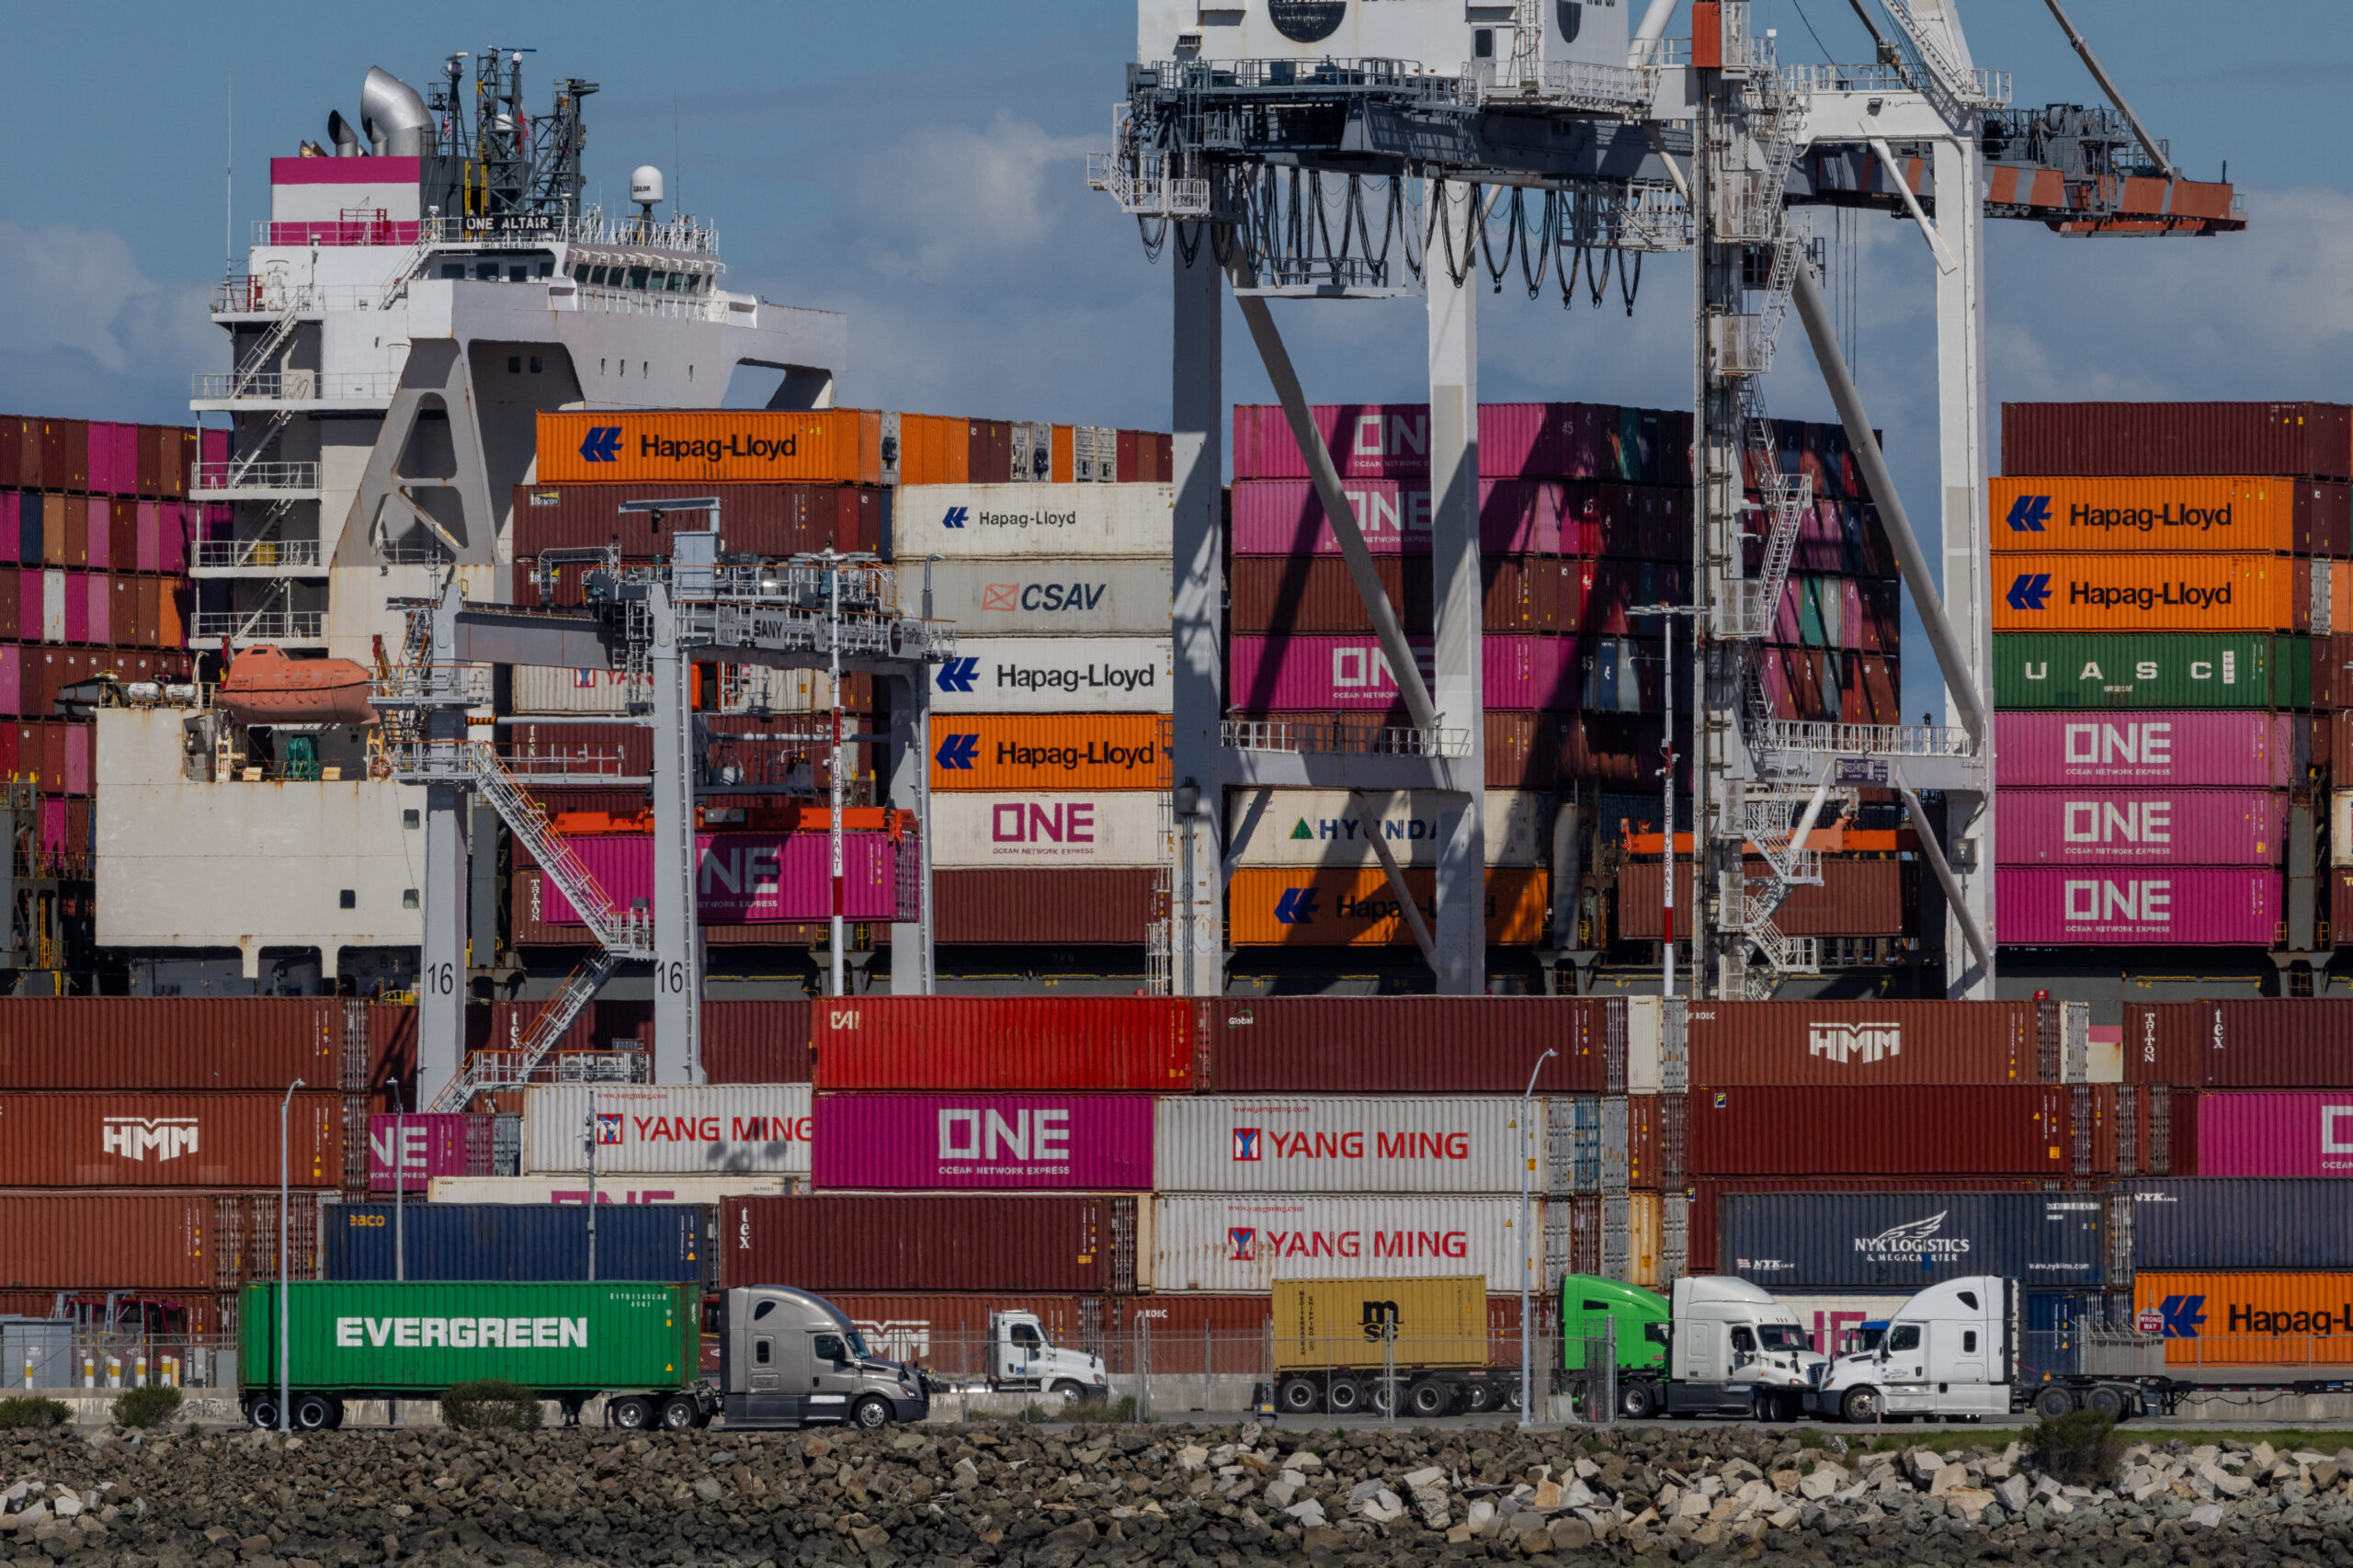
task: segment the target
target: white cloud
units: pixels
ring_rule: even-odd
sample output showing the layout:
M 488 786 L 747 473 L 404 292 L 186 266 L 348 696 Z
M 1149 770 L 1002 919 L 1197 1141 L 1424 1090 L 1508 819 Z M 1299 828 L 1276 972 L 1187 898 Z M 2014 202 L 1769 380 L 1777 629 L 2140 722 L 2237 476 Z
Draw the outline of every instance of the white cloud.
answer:
M 198 286 L 160 284 L 145 277 L 126 241 L 110 230 L 47 225 L 31 229 L 0 222 L 0 276 L 10 278 L 18 307 L 0 314 L 0 352 L 36 357 L 63 353 L 85 356 L 107 372 L 142 378 L 162 372 L 179 373 L 200 367 L 224 352 L 221 334 L 209 321 L 207 290 Z
M 1088 140 L 1051 136 L 1037 124 L 1000 110 L 985 129 L 957 125 L 918 126 L 890 145 L 854 161 L 836 194 L 836 216 L 860 262 L 880 277 L 900 281 L 945 283 L 1055 243 L 1083 189 L 1079 177 Z

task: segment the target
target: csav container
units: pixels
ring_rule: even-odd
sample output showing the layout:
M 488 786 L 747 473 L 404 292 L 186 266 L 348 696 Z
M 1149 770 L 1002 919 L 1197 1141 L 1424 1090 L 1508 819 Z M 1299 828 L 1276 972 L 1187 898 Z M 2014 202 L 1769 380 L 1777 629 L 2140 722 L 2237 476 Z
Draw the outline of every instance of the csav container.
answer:
M 0 1094 L 0 1187 L 275 1187 L 280 1177 L 279 1093 L 104 1093 L 41 1092 Z M 342 1096 L 297 1091 L 288 1119 L 288 1179 L 297 1188 L 340 1187 L 344 1181 Z
M 817 1086 L 824 1090 L 1089 1090 L 1184 1094 L 1195 1085 L 1193 1005 L 1175 998 L 1132 997 L 857 997 L 820 1002 L 813 1006 Z
M 1069 1094 L 1058 1095 L 824 1095 L 816 1100 L 813 1186 L 817 1189 L 990 1190 L 994 1189 L 1147 1190 L 1154 1185 L 1154 1102 L 1146 1096 Z
M 1997 796 L 1995 842 L 2001 865 L 2079 866 L 2155 865 L 2268 867 L 2280 863 L 2289 798 L 2281 791 L 2194 790 L 2155 791 L 2078 788 L 2051 790 L 2002 788 Z
M 1723 1270 L 1768 1288 L 1925 1288 L 1944 1278 L 1994 1273 L 2031 1284 L 2095 1287 L 2106 1282 L 2110 1256 L 2107 1198 L 2097 1193 L 1945 1193 L 1900 1191 L 1868 1193 L 1732 1193 L 1720 1199 L 1717 1230 Z
M 1128 1294 L 1148 1281 L 1149 1256 L 1140 1256 L 1140 1227 L 1148 1224 L 1150 1199 L 1135 1196 L 885 1195 L 832 1195 L 727 1199 L 720 1208 L 720 1276 L 722 1288 L 789 1279 L 800 1288 L 819 1291 L 995 1290 Z
M 2140 1270 L 2322 1268 L 2353 1268 L 2353 1236 L 2348 1236 L 2345 1221 L 2347 1188 L 2335 1179 L 2200 1177 L 2119 1182 L 2112 1198 L 2120 1261 Z
M 1167 720 L 1153 714 L 992 715 L 943 719 L 930 726 L 931 787 L 938 790 L 1165 790 L 1168 789 Z
M 536 479 L 542 483 L 676 484 L 758 483 L 881 483 L 881 415 L 859 410 L 659 412 L 606 409 L 590 412 L 545 412 L 538 414 Z
M 383 1203 L 331 1205 L 323 1233 L 322 1277 L 335 1281 L 547 1281 L 588 1279 L 589 1213 L 584 1205 L 437 1203 L 394 1206 Z M 703 1285 L 710 1276 L 712 1210 L 701 1204 L 599 1205 L 595 1222 L 596 1278 Z
M 1237 870 L 1230 879 L 1227 896 L 1227 940 L 1234 947 L 1359 947 L 1411 945 L 1415 940 L 1397 895 L 1381 868 L 1332 870 L 1256 869 Z M 1484 937 L 1490 946 L 1532 946 L 1541 940 L 1549 922 L 1550 875 L 1542 869 L 1500 867 L 1485 870 Z M 1415 868 L 1403 869 L 1407 890 L 1427 924 L 1436 921 L 1435 869 Z
M 584 1130 L 589 1125 L 592 1096 L 597 1131 L 596 1166 L 600 1173 L 758 1174 L 805 1175 L 810 1171 L 811 1088 L 806 1085 L 669 1085 L 565 1084 L 537 1086 L 525 1091 L 522 1168 L 529 1174 L 584 1172 L 588 1168 Z
M 1688 1082 L 1720 1088 L 1738 1085 L 2002 1085 L 2059 1083 L 2064 1076 L 2058 1004 L 2029 1001 L 1693 1001 L 1685 1007 Z
M 2353 1080 L 2353 1004 L 2330 999 L 2282 998 L 2275 999 L 2126 1004 L 2121 1018 L 2125 1081 L 2219 1088 L 2334 1088 Z
M 2353 476 L 2353 410 L 2340 404 L 2301 403 L 2005 403 L 2001 418 L 2001 469 L 2005 473 L 2086 475 L 2273 474 L 2343 479 Z
M 2113 1085 L 1887 1085 L 1704 1087 L 1694 1082 L 1687 1131 L 1687 1168 L 1694 1178 L 1821 1175 L 1883 1176 L 1891 1187 L 1911 1175 L 2093 1176 L 2113 1168 Z M 1805 1136 L 1805 1129 L 1836 1130 L 1836 1136 Z
M 2271 947 L 2279 938 L 2283 912 L 2280 873 L 2268 869 L 2131 866 L 2063 869 L 2003 867 L 1996 875 L 1996 927 L 2005 945 L 2178 945 Z
M 1521 1100 L 1502 1096 L 1163 1096 L 1154 1112 L 1153 1188 L 1160 1192 L 1464 1194 L 1517 1192 L 1526 1160 L 1546 1169 L 1546 1103 L 1534 1100 L 1527 1130 L 1520 1127 Z
M 1995 716 L 1996 769 L 2003 790 L 2019 787 L 2176 790 L 2205 787 L 2283 790 L 2304 783 L 2311 760 L 2309 723 L 2284 713 L 2223 713 L 2001 712 Z
M 1168 483 L 1115 484 L 1009 484 L 901 485 L 896 492 L 892 518 L 892 550 L 902 560 L 995 558 L 1056 561 L 1129 557 L 1166 560 L 1172 549 L 1174 491 Z
M 931 593 L 929 615 L 973 636 L 1017 635 L 1169 636 L 1172 568 L 1167 559 L 1119 558 L 903 561 L 899 567 L 899 599 L 903 612 L 922 615 L 926 581 Z
M 932 669 L 931 710 L 943 717 L 965 713 L 1051 713 L 1076 710 L 1093 713 L 1166 713 L 1170 708 L 1173 688 L 1172 643 L 1166 637 L 1010 637 L 961 639 L 954 654 Z
M 2299 1369 L 2328 1369 L 2333 1381 L 2353 1364 L 2353 1272 L 2197 1272 L 2143 1270 L 2133 1280 L 2133 1310 L 2141 1330 L 2163 1336 L 2166 1372 L 2182 1377 L 2262 1371 L 2275 1377 L 2297 1377 Z
M 1989 534 L 1992 551 L 2202 552 L 2227 551 L 2343 556 L 2348 550 L 2348 488 L 2344 483 L 2271 477 L 2175 476 L 2156 477 L 2002 477 L 1989 479 Z
M 2299 559 L 2251 554 L 2040 553 L 2000 556 L 1993 564 L 1993 623 L 1996 631 L 2071 631 L 2309 632 L 2312 629 L 2311 562 Z
M 2194 634 L 2162 632 L 2011 632 L 1993 638 L 1995 703 L 2003 709 L 2297 709 L 2311 705 L 2313 646 L 2308 639 L 2259 632 Z
M 2342 1178 L 2353 1176 L 2353 1089 L 2329 1091 L 2206 1093 L 2198 1097 L 2198 1173 L 2205 1176 L 2260 1176 Z M 2353 1266 L 2353 1232 L 2340 1232 L 2347 1257 L 2338 1260 Z
M 1624 1093 L 1627 1027 L 1624 1003 L 1571 997 L 1280 997 L 1194 1002 L 1204 1062 L 1200 1089 L 1221 1095 L 1521 1095 L 1534 1069 L 1536 1095 Z

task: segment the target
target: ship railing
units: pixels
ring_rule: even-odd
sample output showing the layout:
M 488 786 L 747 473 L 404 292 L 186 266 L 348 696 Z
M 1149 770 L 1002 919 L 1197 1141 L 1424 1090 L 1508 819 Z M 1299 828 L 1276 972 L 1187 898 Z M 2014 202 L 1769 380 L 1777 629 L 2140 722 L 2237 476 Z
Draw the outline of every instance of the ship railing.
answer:
M 311 369 L 251 374 L 199 372 L 191 377 L 191 398 L 197 401 L 254 400 L 258 401 L 321 402 L 378 401 L 391 398 L 398 388 L 401 375 L 394 371 L 359 372 L 327 372 Z
M 247 611 L 233 610 L 198 610 L 193 618 L 192 638 L 196 643 L 209 643 L 224 637 L 235 642 L 278 642 L 316 640 L 324 635 L 324 612 L 319 610 L 269 608 Z
M 322 545 L 318 540 L 245 539 L 199 541 L 193 564 L 199 569 L 294 568 L 318 568 L 323 564 Z
M 240 491 L 270 491 L 291 492 L 316 491 L 319 486 L 319 464 L 313 461 L 280 461 L 243 464 L 233 460 L 193 463 L 190 488 L 193 493 Z
M 679 295 L 571 284 L 567 294 L 565 285 L 558 279 L 550 290 L 550 308 L 618 314 L 722 323 L 729 319 L 732 307 L 726 297 L 708 295 Z
M 717 229 L 684 216 L 652 222 L 633 216 L 609 219 L 593 206 L 583 212 L 392 220 L 380 214 L 347 214 L 336 220 L 298 221 L 254 220 L 250 242 L 256 246 L 406 246 L 414 244 L 498 244 L 533 243 L 568 243 L 698 255 L 717 255 Z

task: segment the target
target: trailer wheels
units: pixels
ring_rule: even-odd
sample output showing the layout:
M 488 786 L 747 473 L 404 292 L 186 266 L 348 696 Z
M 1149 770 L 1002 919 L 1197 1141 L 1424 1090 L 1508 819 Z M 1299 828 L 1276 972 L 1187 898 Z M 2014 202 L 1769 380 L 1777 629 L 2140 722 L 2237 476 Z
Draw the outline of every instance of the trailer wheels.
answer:
M 1618 1395 L 1619 1412 L 1623 1418 L 1636 1420 L 1648 1419 L 1657 1413 L 1656 1389 L 1647 1382 L 1632 1381 L 1621 1385 Z
M 887 1425 L 891 1418 L 890 1406 L 879 1397 L 870 1396 L 858 1401 L 850 1413 L 850 1425 L 865 1430 L 876 1430 Z
M 1461 1391 L 1461 1407 L 1464 1414 L 1481 1414 L 1495 1407 L 1498 1402 L 1493 1387 L 1483 1379 L 1467 1380 Z
M 1352 1378 L 1345 1375 L 1335 1375 L 1330 1381 L 1325 1397 L 1326 1408 L 1334 1415 L 1350 1415 L 1359 1413 L 1365 1403 L 1365 1389 Z
M 256 1428 L 273 1431 L 279 1424 L 280 1408 L 275 1394 L 255 1397 L 247 1405 L 247 1418 Z
M 699 1425 L 699 1409 L 693 1398 L 684 1395 L 673 1395 L 662 1402 L 659 1413 L 660 1425 L 665 1429 L 672 1431 L 690 1430 Z
M 1449 1383 L 1434 1377 L 1415 1380 L 1404 1392 L 1404 1407 L 1407 1414 L 1424 1419 L 1435 1418 L 1449 1414 L 1455 1401 L 1455 1391 Z
M 1292 1415 L 1313 1415 L 1323 1403 L 1321 1392 L 1314 1380 L 1308 1377 L 1294 1375 L 1282 1379 L 1277 1390 L 1277 1404 L 1281 1413 Z
M 1850 1425 L 1860 1425 L 1871 1423 L 1880 1413 L 1880 1393 L 1875 1388 L 1860 1387 L 1847 1391 L 1840 1400 L 1839 1411 L 1844 1421 Z
M 610 1401 L 608 1406 L 608 1416 L 611 1425 L 621 1429 L 635 1431 L 645 1429 L 654 1424 L 654 1413 L 649 1401 L 637 1397 L 626 1397 Z
M 293 1427 L 300 1431 L 315 1431 L 324 1429 L 330 1426 L 333 1415 L 333 1401 L 324 1395 L 312 1392 L 298 1392 L 293 1397 L 291 1407 Z
M 2126 1400 L 2121 1391 L 2113 1385 L 2098 1384 L 2086 1392 L 2082 1402 L 2087 1408 L 2108 1415 L 2112 1423 L 2123 1421 L 2130 1413 Z

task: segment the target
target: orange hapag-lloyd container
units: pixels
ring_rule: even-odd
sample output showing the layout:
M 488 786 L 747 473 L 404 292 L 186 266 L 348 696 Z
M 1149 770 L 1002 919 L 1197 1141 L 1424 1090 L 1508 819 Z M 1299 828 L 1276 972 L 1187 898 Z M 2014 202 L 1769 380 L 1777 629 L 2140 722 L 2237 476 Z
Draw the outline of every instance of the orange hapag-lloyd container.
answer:
M 1234 946 L 1409 946 L 1415 940 L 1381 868 L 1350 870 L 1252 869 L 1233 873 L 1227 900 L 1229 940 Z M 1548 871 L 1535 869 L 1491 868 L 1486 871 L 1485 940 L 1494 946 L 1533 946 L 1540 940 L 1547 923 L 1550 886 Z M 1404 875 L 1426 921 L 1435 919 L 1434 869 L 1407 869 Z
M 970 421 L 962 416 L 904 414 L 899 416 L 899 481 L 904 484 L 964 483 L 970 481 Z
M 1100 790 L 1165 790 L 1169 789 L 1167 718 L 1162 716 L 1126 714 L 936 716 L 931 729 L 930 786 L 936 790 L 1008 791 Z
M 881 480 L 880 413 L 868 410 L 833 409 L 796 411 L 544 411 L 538 415 L 538 482 L 880 483 Z
M 2312 562 L 2307 559 L 2254 554 L 2189 554 L 2154 551 L 2135 553 L 2005 554 L 1995 562 L 1992 581 L 1994 628 L 1996 631 L 2305 631 L 2311 627 Z
M 2348 494 L 2345 483 L 2275 477 L 2090 477 L 2007 476 L 1989 480 L 1989 537 L 1994 553 L 2148 551 L 2343 554 L 2348 544 Z
M 2353 1360 L 2353 1272 L 2159 1272 L 2143 1271 L 2134 1278 L 2132 1304 L 2146 1331 L 2163 1335 L 2167 1369 L 2343 1367 Z

